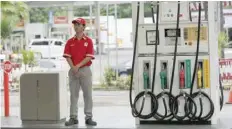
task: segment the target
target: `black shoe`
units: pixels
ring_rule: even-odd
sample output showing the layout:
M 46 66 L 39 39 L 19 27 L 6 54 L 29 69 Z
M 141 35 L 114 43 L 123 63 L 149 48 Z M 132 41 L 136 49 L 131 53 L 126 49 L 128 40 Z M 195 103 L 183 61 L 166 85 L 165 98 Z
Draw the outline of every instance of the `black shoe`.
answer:
M 96 126 L 97 124 L 98 123 L 94 121 L 90 118 L 91 119 L 87 119 L 85 122 L 87 125 Z
M 74 118 L 70 118 L 68 122 L 67 120 L 65 123 L 65 126 L 69 126 L 73 125 L 78 124 L 78 120 Z

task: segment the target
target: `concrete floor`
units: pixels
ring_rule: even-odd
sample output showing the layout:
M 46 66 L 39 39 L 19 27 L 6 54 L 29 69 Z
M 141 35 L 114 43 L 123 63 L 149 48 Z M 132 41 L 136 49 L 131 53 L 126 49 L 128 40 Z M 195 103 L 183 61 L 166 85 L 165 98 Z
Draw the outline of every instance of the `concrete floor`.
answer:
M 4 107 L 3 102 L 1 102 L 1 128 L 5 129 L 9 129 L 30 128 L 37 129 L 41 128 L 46 129 L 69 128 L 97 128 L 122 128 L 135 129 L 133 128 L 142 129 L 180 129 L 181 126 L 185 129 L 232 129 L 232 105 L 225 104 L 219 116 L 218 125 L 170 125 L 166 124 L 162 125 L 140 125 L 136 126 L 134 117 L 132 117 L 128 99 L 128 91 L 112 92 L 114 91 L 94 91 L 94 108 L 93 110 L 94 118 L 99 124 L 95 127 L 90 127 L 85 125 L 84 120 L 83 106 L 82 97 L 80 98 L 79 117 L 79 125 L 67 127 L 64 126 L 64 123 L 56 124 L 25 124 L 21 122 L 20 117 L 20 109 L 19 98 L 18 93 L 11 94 L 10 99 L 11 100 L 10 105 L 10 117 L 4 117 Z M 225 92 L 225 103 L 228 99 L 228 92 Z M 1 96 L 2 101 L 3 101 L 3 96 Z
M 54 124 L 35 124 L 29 123 L 25 124 L 21 122 L 20 117 L 15 116 L 7 117 L 1 117 L 1 128 L 5 129 L 28 128 L 38 129 L 40 128 L 47 129 L 68 128 L 112 128 L 126 128 L 130 129 L 134 128 L 141 129 L 171 129 L 169 128 L 176 129 L 180 129 L 178 128 L 182 127 L 185 129 L 232 129 L 232 105 L 225 105 L 222 111 L 221 111 L 219 120 L 217 125 L 166 125 L 168 124 L 162 125 L 142 125 L 136 126 L 135 121 L 135 120 L 130 113 L 130 108 L 125 106 L 99 107 L 94 108 L 94 118 L 98 123 L 99 124 L 95 127 L 86 126 L 84 122 L 84 117 L 83 108 L 80 108 L 79 116 L 79 125 L 78 125 L 67 127 L 64 126 L 64 123 Z

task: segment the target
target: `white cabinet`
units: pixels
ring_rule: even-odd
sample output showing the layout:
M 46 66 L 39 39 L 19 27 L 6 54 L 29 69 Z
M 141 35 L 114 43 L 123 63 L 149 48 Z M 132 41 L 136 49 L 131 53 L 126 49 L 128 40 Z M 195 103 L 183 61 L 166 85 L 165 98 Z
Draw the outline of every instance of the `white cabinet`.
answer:
M 66 76 L 65 72 L 51 72 L 47 73 L 25 73 L 21 75 L 20 80 L 20 90 L 21 112 L 21 120 L 24 121 L 43 121 L 55 123 L 57 122 L 64 121 L 67 116 L 68 103 L 67 93 L 67 89 Z

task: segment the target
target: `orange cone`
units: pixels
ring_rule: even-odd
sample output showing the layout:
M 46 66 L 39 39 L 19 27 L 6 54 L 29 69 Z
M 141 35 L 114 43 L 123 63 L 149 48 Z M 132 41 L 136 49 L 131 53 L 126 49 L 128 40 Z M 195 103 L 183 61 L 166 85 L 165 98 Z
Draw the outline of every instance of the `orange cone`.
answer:
M 225 104 L 232 104 L 232 86 L 231 86 L 229 94 L 229 98 L 227 103 Z

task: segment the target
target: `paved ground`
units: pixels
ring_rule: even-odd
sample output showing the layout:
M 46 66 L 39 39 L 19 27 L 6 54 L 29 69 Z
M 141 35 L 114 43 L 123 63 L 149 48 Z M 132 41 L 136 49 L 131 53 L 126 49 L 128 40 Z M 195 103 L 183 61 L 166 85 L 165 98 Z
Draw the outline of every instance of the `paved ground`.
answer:
M 129 91 L 93 91 L 93 98 L 94 106 L 100 107 L 111 106 L 129 106 Z M 10 93 L 10 106 L 13 107 L 18 107 L 20 104 L 20 99 L 19 92 L 14 92 Z M 82 91 L 80 91 L 79 102 L 79 106 L 82 107 L 83 107 L 84 103 L 83 102 L 83 96 Z M 3 107 L 4 106 L 3 91 L 1 94 L 1 107 Z
M 134 128 L 149 129 L 153 128 L 158 129 L 168 129 L 170 128 L 175 129 L 179 129 L 180 125 L 179 126 L 173 125 L 148 125 L 136 126 L 135 120 L 132 116 L 130 111 L 128 95 L 128 91 L 94 91 L 94 119 L 98 121 L 98 125 L 96 128 Z M 1 94 L 1 127 L 7 127 L 11 128 L 13 127 L 17 128 L 21 127 L 26 128 L 53 128 L 66 128 L 63 123 L 59 124 L 39 124 L 41 125 L 22 124 L 20 120 L 20 115 L 19 98 L 18 93 L 12 93 L 10 98 L 11 109 L 10 107 L 11 112 L 10 117 L 7 118 L 3 117 L 4 113 L 3 102 L 3 97 Z M 192 125 L 188 126 L 182 125 L 180 126 L 186 129 L 232 129 L 232 122 L 231 124 L 232 116 L 232 105 L 225 105 L 223 109 L 220 114 L 220 119 L 217 125 L 212 126 L 208 125 Z M 85 126 L 84 122 L 83 103 L 83 99 L 81 94 L 80 97 L 80 102 L 79 115 L 80 123 L 78 126 L 70 127 L 71 128 L 90 128 Z M 225 101 L 229 100 L 228 99 L 228 92 L 225 92 Z
M 94 128 L 129 128 L 150 129 L 171 129 L 169 128 L 175 129 L 179 129 L 180 127 L 184 127 L 184 129 L 230 129 L 232 128 L 232 124 L 231 122 L 232 118 L 232 114 L 231 110 L 232 106 L 230 105 L 226 105 L 223 109 L 220 114 L 220 119 L 217 125 L 209 126 L 211 125 L 141 125 L 136 126 L 135 121 L 135 119 L 131 116 L 130 112 L 130 108 L 125 106 L 121 106 L 101 107 L 95 107 L 94 110 L 94 117 L 96 121 L 97 119 L 98 125 Z M 66 128 L 63 123 L 59 124 L 21 124 L 20 117 L 18 116 L 19 117 L 14 116 L 16 117 L 7 117 L 9 118 L 2 117 L 1 124 L 2 127 L 13 127 L 17 128 L 21 127 L 28 128 L 38 128 L 38 126 L 40 126 L 39 128 L 50 128 L 48 129 L 55 128 Z M 84 116 L 83 112 L 79 113 L 80 124 L 76 126 L 72 126 L 71 128 L 90 128 L 85 126 L 83 116 Z M 80 111 L 83 111 L 83 109 L 84 108 L 80 108 Z M 20 110 L 15 107 L 14 110 Z

